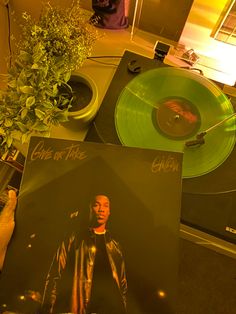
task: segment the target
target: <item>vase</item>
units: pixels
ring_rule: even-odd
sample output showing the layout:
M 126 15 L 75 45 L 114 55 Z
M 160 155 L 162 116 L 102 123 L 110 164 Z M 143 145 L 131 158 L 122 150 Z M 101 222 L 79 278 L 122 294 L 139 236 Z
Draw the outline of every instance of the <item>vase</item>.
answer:
M 73 91 L 73 96 L 74 98 L 72 102 L 72 106 L 69 110 L 69 114 L 68 117 L 70 121 L 70 119 L 79 120 L 83 124 L 88 124 L 95 116 L 98 110 L 99 105 L 98 102 L 98 91 L 97 86 L 93 79 L 89 75 L 82 73 L 73 73 L 68 83 L 71 87 Z

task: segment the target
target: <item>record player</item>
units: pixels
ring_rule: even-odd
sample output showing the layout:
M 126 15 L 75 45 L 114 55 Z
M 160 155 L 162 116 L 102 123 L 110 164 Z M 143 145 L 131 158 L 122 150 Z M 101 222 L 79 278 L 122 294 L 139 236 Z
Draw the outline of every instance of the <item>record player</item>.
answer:
M 236 175 L 236 165 L 235 126 L 236 122 L 235 115 L 234 99 L 229 100 L 228 96 L 223 93 L 223 84 L 207 79 L 198 72 L 170 66 L 157 59 L 150 59 L 129 51 L 125 51 L 104 98 L 99 111 L 84 140 L 148 148 L 153 148 L 172 151 L 182 151 L 184 155 L 181 222 L 189 226 L 228 241 L 236 243 Z

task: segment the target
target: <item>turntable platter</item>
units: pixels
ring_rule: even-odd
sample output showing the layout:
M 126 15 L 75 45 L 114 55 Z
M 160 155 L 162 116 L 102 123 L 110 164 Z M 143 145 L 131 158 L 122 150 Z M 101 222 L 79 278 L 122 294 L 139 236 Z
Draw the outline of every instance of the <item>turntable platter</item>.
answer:
M 230 119 L 206 135 L 204 144 L 191 147 L 186 147 L 186 141 L 194 140 L 198 134 L 202 132 L 226 118 L 234 113 L 233 107 L 230 101 L 218 87 L 213 82 L 198 74 L 185 69 L 169 67 L 160 67 L 140 74 L 129 82 L 122 91 L 118 99 L 115 110 L 115 126 L 119 139 L 123 145 L 135 147 L 149 148 L 161 150 L 182 152 L 184 153 L 182 174 L 184 178 L 188 178 L 200 176 L 212 171 L 225 161 L 233 149 L 235 144 L 235 119 Z

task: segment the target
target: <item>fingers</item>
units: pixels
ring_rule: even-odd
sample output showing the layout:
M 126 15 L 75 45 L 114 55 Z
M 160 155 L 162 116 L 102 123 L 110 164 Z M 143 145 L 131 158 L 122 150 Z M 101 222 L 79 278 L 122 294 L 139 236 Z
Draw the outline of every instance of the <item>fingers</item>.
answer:
M 2 212 L 0 214 L 0 220 L 1 222 L 6 221 L 14 220 L 14 214 L 17 202 L 17 198 L 16 193 L 14 190 L 9 190 L 8 193 L 8 200 L 6 204 L 2 210 Z
M 8 193 L 8 200 L 6 204 L 3 208 L 0 214 L 0 271 L 2 268 L 5 257 L 7 246 L 11 238 L 15 225 L 14 218 L 14 214 L 17 202 L 17 198 L 16 193 L 14 190 L 9 190 Z
M 14 211 L 16 207 L 17 200 L 16 191 L 14 190 L 9 190 L 8 193 L 8 201 L 6 205 L 7 209 L 10 211 Z

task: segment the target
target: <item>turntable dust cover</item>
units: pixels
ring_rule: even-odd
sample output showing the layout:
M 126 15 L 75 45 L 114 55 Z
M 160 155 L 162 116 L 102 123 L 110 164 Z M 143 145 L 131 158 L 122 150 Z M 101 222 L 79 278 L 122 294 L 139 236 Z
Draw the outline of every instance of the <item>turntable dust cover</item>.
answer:
M 77 240 L 78 249 L 84 235 L 90 228 L 92 201 L 96 195 L 105 196 L 109 203 L 109 217 L 105 228 L 116 245 L 110 253 L 107 245 L 107 252 L 113 276 L 125 302 L 125 313 L 134 314 L 174 313 L 177 288 L 178 264 L 178 249 L 181 196 L 182 153 L 105 144 L 36 137 L 32 137 L 30 143 L 21 184 L 16 212 L 16 227 L 9 246 L 0 280 L 0 313 L 81 313 L 78 289 L 73 289 L 81 277 L 79 263 L 81 250 L 75 250 L 78 254 L 77 259 L 70 263 L 67 254 Z M 57 270 L 60 270 L 56 278 L 59 282 L 63 272 L 65 281 L 61 285 L 62 295 L 57 291 L 51 292 L 48 299 L 45 291 L 48 289 L 53 262 L 58 261 Z M 108 292 L 106 303 L 111 299 Z M 118 254 L 122 269 L 118 264 Z M 92 274 L 88 282 L 93 280 Z M 73 278 L 70 284 L 68 278 Z

